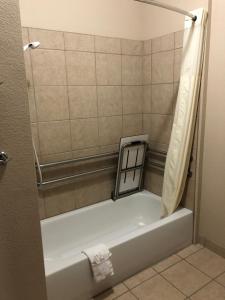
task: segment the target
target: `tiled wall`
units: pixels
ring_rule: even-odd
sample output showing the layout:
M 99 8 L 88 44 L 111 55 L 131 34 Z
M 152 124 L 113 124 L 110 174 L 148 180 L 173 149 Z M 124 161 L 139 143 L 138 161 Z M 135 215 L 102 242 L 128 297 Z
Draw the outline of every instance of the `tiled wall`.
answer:
M 142 133 L 142 66 L 143 42 L 78 34 L 74 33 L 52 31 L 29 28 L 23 28 L 24 42 L 39 40 L 41 44 L 40 48 L 26 53 L 26 64 L 29 83 L 29 89 L 32 123 L 37 149 L 41 161 L 51 161 L 57 159 L 69 158 L 108 151 L 110 148 L 114 149 L 121 136 L 132 135 Z
M 31 119 L 34 138 L 40 160 L 46 162 L 90 155 L 117 150 L 120 137 L 145 133 L 149 134 L 150 147 L 158 149 L 167 149 L 169 142 L 179 81 L 182 46 L 183 32 L 177 32 L 151 40 L 143 41 L 138 41 L 45 30 L 30 28 L 23 28 L 24 43 L 38 40 L 42 43 L 39 49 L 25 53 L 25 59 L 29 91 Z M 115 173 L 86 178 L 76 182 L 40 193 L 40 210 L 42 218 L 54 215 L 110 198 L 114 183 Z M 159 171 L 147 168 L 146 173 L 146 188 L 158 194 L 161 192 L 163 174 Z

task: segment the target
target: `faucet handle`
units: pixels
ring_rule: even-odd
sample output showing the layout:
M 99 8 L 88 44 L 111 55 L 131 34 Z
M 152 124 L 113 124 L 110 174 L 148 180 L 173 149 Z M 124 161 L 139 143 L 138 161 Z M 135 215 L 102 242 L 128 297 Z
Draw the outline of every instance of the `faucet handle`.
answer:
M 6 152 L 2 151 L 0 151 L 0 165 L 6 165 L 8 163 L 9 159 L 8 154 Z

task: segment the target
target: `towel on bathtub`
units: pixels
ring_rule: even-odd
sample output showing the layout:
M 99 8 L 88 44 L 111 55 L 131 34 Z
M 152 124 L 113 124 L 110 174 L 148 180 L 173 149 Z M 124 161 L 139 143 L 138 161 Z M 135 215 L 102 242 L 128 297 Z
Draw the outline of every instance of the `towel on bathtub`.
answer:
M 113 276 L 114 272 L 111 260 L 110 258 L 112 254 L 111 253 L 107 247 L 103 244 L 100 244 L 89 248 L 82 251 L 88 258 L 91 266 L 94 278 L 96 282 L 99 282 L 103 280 L 108 276 Z

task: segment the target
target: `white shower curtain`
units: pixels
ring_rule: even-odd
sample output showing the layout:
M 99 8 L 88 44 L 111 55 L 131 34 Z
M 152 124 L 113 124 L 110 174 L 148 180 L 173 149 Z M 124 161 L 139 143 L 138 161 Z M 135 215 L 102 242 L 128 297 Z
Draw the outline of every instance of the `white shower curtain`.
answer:
M 164 177 L 162 197 L 162 209 L 161 216 L 164 217 L 173 213 L 180 203 L 184 189 L 187 176 L 190 157 L 193 140 L 194 131 L 200 87 L 203 63 L 203 59 L 207 16 L 207 12 L 202 9 L 198 9 L 191 12 L 197 16 L 197 22 L 192 22 L 189 17 L 185 17 L 185 29 L 183 47 L 183 57 L 182 61 L 180 83 L 177 102 L 169 147 L 166 162 Z

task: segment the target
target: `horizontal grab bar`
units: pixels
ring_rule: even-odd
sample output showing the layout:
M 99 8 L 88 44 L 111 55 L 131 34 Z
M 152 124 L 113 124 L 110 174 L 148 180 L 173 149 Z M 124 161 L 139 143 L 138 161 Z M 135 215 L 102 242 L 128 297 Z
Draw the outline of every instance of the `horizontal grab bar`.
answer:
M 63 177 L 45 181 L 39 182 L 37 183 L 38 187 L 46 186 L 49 185 L 61 182 L 69 181 L 75 179 L 89 175 L 94 175 L 92 174 L 100 173 L 105 171 L 114 170 L 116 171 L 116 166 L 110 166 L 112 167 L 107 167 L 90 171 L 76 174 L 69 176 Z M 162 164 L 157 163 L 153 161 L 150 161 L 149 164 L 154 167 L 156 167 L 163 171 L 164 169 L 164 165 Z M 125 170 L 123 170 L 127 172 L 133 170 L 138 169 L 138 167 L 134 167 L 136 168 L 132 168 Z
M 110 167 L 108 167 L 100 169 L 98 169 L 91 171 L 80 173 L 73 175 L 60 178 L 50 180 L 46 181 L 40 182 L 38 184 L 39 187 L 60 182 L 62 182 L 66 181 L 71 180 L 85 176 L 94 174 L 110 170 L 116 170 L 116 167 L 114 166 Z
M 62 182 L 68 181 L 82 177 L 99 173 L 106 171 L 113 170 L 117 171 L 116 170 L 116 166 L 107 167 L 90 171 L 80 173 L 72 175 L 54 179 L 44 181 L 42 177 L 42 175 L 41 170 L 45 168 L 49 168 L 68 164 L 91 160 L 94 159 L 107 158 L 109 157 L 114 158 L 118 157 L 118 152 L 113 152 L 111 153 L 101 154 L 90 156 L 73 159 L 50 163 L 37 165 L 36 167 L 37 167 L 41 174 L 40 179 L 41 180 L 37 183 L 38 187 L 41 187 Z M 166 157 L 167 152 L 163 151 L 159 151 L 154 149 L 150 149 L 146 152 L 149 154 L 157 155 L 159 156 Z M 163 164 L 158 163 L 154 160 L 150 160 L 149 163 L 151 166 L 159 168 L 160 170 L 164 170 L 165 165 Z M 139 167 L 135 167 L 136 170 Z M 132 170 L 135 168 L 131 168 Z M 125 170 L 128 171 L 130 170 Z
M 41 169 L 53 167 L 63 165 L 74 163 L 76 163 L 84 161 L 88 161 L 88 160 L 104 158 L 111 157 L 118 157 L 119 152 L 113 152 L 109 153 L 100 154 L 89 156 L 67 160 L 55 162 L 43 164 L 39 164 Z M 167 154 L 167 152 L 165 151 L 161 151 L 153 149 L 151 149 L 147 151 L 148 154 L 152 154 L 165 157 Z

